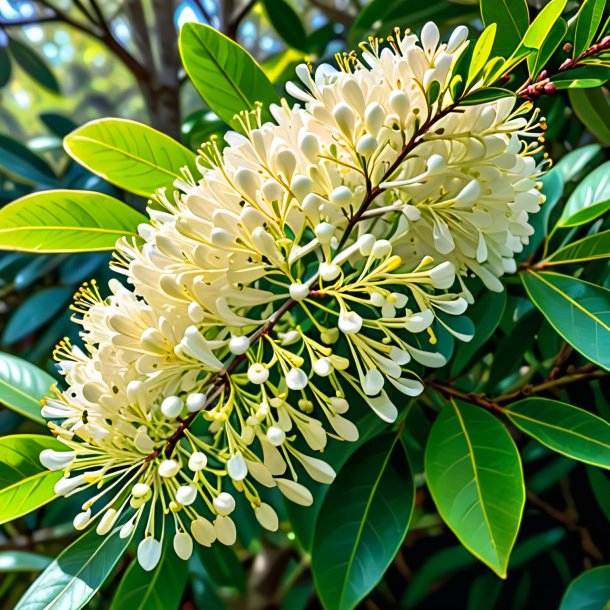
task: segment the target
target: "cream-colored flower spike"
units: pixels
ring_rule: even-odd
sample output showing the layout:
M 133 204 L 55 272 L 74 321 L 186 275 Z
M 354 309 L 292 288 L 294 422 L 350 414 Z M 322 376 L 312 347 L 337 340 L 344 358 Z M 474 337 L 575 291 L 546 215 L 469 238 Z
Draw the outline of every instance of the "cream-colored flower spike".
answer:
M 437 338 L 469 340 L 468 332 L 454 328 L 450 318 L 463 314 L 472 298 L 462 280 L 476 274 L 490 290 L 501 290 L 500 276 L 515 269 L 514 254 L 522 249 L 532 231 L 528 219 L 542 201 L 536 180 L 540 172 L 533 157 L 540 147 L 522 142 L 525 136 L 538 136 L 528 103 L 518 107 L 512 97 L 477 105 L 461 105 L 450 93 L 454 65 L 466 46 L 467 29 L 460 27 L 442 44 L 435 24 L 426 24 L 419 39 L 413 34 L 370 43 L 359 59 L 354 53 L 340 59 L 340 70 L 325 64 L 312 73 L 304 64 L 296 70 L 302 85 L 289 84 L 286 91 L 304 105 L 271 107 L 274 123 L 261 124 L 259 112 L 241 116 L 244 134 L 228 133 L 224 150 L 214 141 L 202 146 L 197 178 L 186 171 L 175 192 L 159 191 L 150 210 L 151 223 L 140 227 L 141 242 L 122 240 L 118 245 L 115 267 L 126 276 L 130 289 L 113 280 L 109 297 L 103 300 L 95 285 L 83 287 L 74 306 L 85 349 L 63 342 L 56 352 L 68 389 L 46 403 L 42 411 L 69 452 L 42 452 L 41 461 L 48 468 L 66 471 L 56 488 L 63 496 L 96 487 L 73 522 L 79 530 L 94 522 L 100 535 L 117 530 L 126 537 L 142 531 L 137 554 L 143 569 L 152 570 L 160 559 L 163 538 L 171 536 L 176 554 L 186 560 L 197 544 L 233 544 L 238 534 L 232 516 L 241 495 L 261 525 L 272 532 L 280 526 L 277 514 L 266 501 L 267 488 L 276 488 L 289 500 L 307 506 L 315 500 L 302 481 L 305 475 L 321 483 L 332 483 L 335 472 L 323 459 L 328 438 L 356 441 L 363 406 L 389 424 L 398 418 L 401 403 L 423 392 L 423 371 L 446 364 Z

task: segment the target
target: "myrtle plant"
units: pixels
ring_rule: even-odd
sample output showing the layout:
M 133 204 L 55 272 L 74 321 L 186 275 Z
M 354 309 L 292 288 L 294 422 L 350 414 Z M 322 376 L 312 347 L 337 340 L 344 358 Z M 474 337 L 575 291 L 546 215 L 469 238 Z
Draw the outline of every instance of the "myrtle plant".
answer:
M 242 48 L 207 25 L 186 24 L 179 39 L 185 69 L 208 106 L 234 130 L 202 144 L 196 154 L 146 125 L 119 119 L 100 119 L 78 128 L 64 139 L 65 150 L 84 167 L 118 187 L 149 198 L 146 217 L 107 194 L 69 190 L 44 191 L 21 198 L 0 210 L 0 248 L 42 252 L 113 250 L 114 277 L 106 286 L 91 280 L 78 289 L 71 307 L 80 340 L 62 339 L 53 353 L 62 379 L 44 399 L 41 413 L 53 436 L 19 435 L 2 439 L 13 455 L 29 455 L 28 475 L 1 493 L 0 520 L 10 521 L 56 498 L 70 510 L 75 530 L 88 530 L 26 592 L 17 608 L 84 608 L 127 549 L 133 547 L 141 570 L 169 574 L 201 547 L 231 546 L 244 539 L 254 520 L 267 532 L 294 531 L 310 559 L 319 597 L 327 609 L 353 608 L 375 587 L 403 542 L 413 511 L 417 466 L 409 448 L 413 409 L 425 408 L 436 417 L 426 441 L 422 472 L 440 517 L 473 555 L 504 579 L 527 497 L 517 442 L 522 432 L 572 459 L 610 468 L 610 424 L 591 412 L 539 395 L 579 380 L 602 378 L 610 366 L 609 291 L 586 280 L 591 261 L 610 257 L 607 232 L 579 235 L 579 228 L 602 217 L 609 205 L 591 196 L 583 205 L 568 203 L 550 234 L 547 229 L 571 170 L 554 168 L 544 139 L 549 127 L 540 103 L 558 92 L 599 89 L 610 75 L 610 43 L 603 2 L 586 1 L 569 24 L 561 17 L 566 0 L 553 0 L 534 18 L 504 33 L 497 3 L 483 3 L 483 31 L 471 38 L 464 24 L 444 34 L 430 21 L 416 33 L 398 27 L 336 57 L 334 63 L 300 64 L 282 99 L 254 61 Z M 564 343 L 543 381 L 532 383 L 516 360 L 519 339 L 508 329 L 504 353 L 466 369 L 500 322 L 506 287 L 521 281 L 531 310 L 537 306 Z M 93 577 L 65 568 L 80 555 Z M 565 365 L 575 352 L 589 361 L 568 370 Z M 309 513 L 316 532 L 298 529 Z M 5 402 L 27 412 L 16 394 Z M 548 269 L 571 264 L 572 276 Z M 65 586 L 49 585 L 62 569 Z M 99 552 L 106 558 L 102 569 L 94 560 Z

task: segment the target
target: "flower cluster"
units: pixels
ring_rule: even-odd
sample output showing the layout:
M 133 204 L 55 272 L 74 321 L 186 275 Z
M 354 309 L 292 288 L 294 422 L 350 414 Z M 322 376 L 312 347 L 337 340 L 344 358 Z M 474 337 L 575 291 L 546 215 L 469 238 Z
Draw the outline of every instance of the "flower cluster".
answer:
M 44 451 L 40 458 L 45 466 L 66 471 L 55 490 L 63 496 L 90 490 L 74 525 L 81 529 L 95 521 L 100 535 L 120 527 L 120 536 L 129 536 L 140 526 L 139 562 L 151 570 L 159 560 L 163 538 L 171 535 L 177 555 L 188 559 L 194 544 L 235 543 L 237 532 L 231 514 L 241 493 L 264 529 L 277 530 L 279 516 L 265 500 L 267 488 L 276 488 L 289 500 L 308 506 L 314 499 L 302 480 L 304 473 L 323 484 L 333 481 L 334 469 L 320 458 L 329 438 L 357 441 L 354 406 L 363 403 L 387 423 L 398 418 L 397 397 L 421 394 L 423 370 L 446 364 L 436 346 L 439 329 L 468 341 L 448 320 L 463 313 L 472 299 L 463 279 L 476 274 L 490 290 L 501 290 L 500 275 L 514 270 L 514 254 L 522 249 L 532 231 L 527 219 L 541 204 L 536 160 L 539 143 L 527 144 L 522 138 L 542 136 L 529 102 L 518 106 L 513 96 L 470 106 L 451 94 L 456 62 L 468 43 L 466 28 L 458 27 L 444 44 L 435 25 L 428 23 L 418 38 L 412 34 L 371 41 L 362 54 L 339 57 L 340 70 L 323 64 L 313 74 L 305 64 L 296 71 L 303 85 L 289 84 L 286 91 L 303 105 L 271 107 L 275 122 L 262 124 L 258 112 L 240 116 L 243 134 L 228 132 L 224 149 L 215 139 L 201 148 L 196 178 L 186 168 L 173 193 L 159 191 L 150 203 L 150 224 L 140 226 L 140 239 L 119 241 L 114 265 L 129 287 L 113 279 L 104 299 L 93 282 L 80 290 L 73 308 L 82 329 L 83 349 L 62 341 L 56 352 L 68 389 L 47 400 L 42 412 L 69 452 Z

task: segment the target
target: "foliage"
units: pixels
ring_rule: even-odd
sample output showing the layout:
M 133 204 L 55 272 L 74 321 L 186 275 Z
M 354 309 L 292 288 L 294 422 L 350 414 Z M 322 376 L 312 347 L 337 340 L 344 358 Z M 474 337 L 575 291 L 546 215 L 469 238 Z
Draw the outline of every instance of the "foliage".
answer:
M 136 13 L 127 14 L 134 32 L 133 54 L 118 42 L 96 3 L 38 14 L 40 20 L 63 20 L 76 30 L 96 31 L 141 86 L 152 127 L 131 120 L 99 118 L 80 127 L 64 114 L 40 114 L 57 141 L 45 152 L 0 133 L 0 202 L 0 296 L 11 311 L 2 327 L 0 363 L 0 487 L 0 592 L 6 608 L 148 608 L 209 607 L 354 608 L 365 599 L 378 607 L 431 608 L 437 607 L 602 609 L 610 600 L 609 481 L 605 472 L 610 466 L 610 221 L 609 101 L 606 83 L 610 77 L 609 6 L 602 0 L 586 0 L 578 5 L 552 0 L 540 10 L 522 0 L 483 0 L 479 3 L 373 1 L 340 15 L 320 10 L 326 25 L 303 20 L 295 2 L 246 2 L 237 21 L 221 11 L 209 15 L 206 3 L 193 3 L 203 24 L 184 24 L 179 37 L 169 26 L 173 56 L 168 58 L 171 87 L 152 66 L 151 40 Z M 92 529 L 79 537 L 68 521 L 83 499 L 70 497 L 53 502 L 60 473 L 43 468 L 38 454 L 59 445 L 45 430 L 38 404 L 56 380 L 48 356 L 55 341 L 75 333 L 64 312 L 76 287 L 93 276 L 102 284 L 109 276 L 108 255 L 118 236 L 136 237 L 143 197 L 186 177 L 197 168 L 196 152 L 202 141 L 245 126 L 235 115 L 263 104 L 263 114 L 284 95 L 280 87 L 306 52 L 316 65 L 369 34 L 388 35 L 394 26 L 419 30 L 431 18 L 446 32 L 455 23 L 469 24 L 473 38 L 450 84 L 451 95 L 466 107 L 514 95 L 537 104 L 547 117 L 546 154 L 555 163 L 541 181 L 546 203 L 532 220 L 535 232 L 519 257 L 516 273 L 502 277 L 503 292 L 490 292 L 476 277 L 466 280 L 474 301 L 456 335 L 475 334 L 468 343 L 437 327 L 438 346 L 448 363 L 425 376 L 425 393 L 414 399 L 402 396 L 397 421 L 388 425 L 367 414 L 357 422 L 362 436 L 356 445 L 331 441 L 322 457 L 339 473 L 333 484 L 316 484 L 314 507 L 287 505 L 280 512 L 280 531 L 264 534 L 246 505 L 236 507 L 239 536 L 236 547 L 200 547 L 185 565 L 166 545 L 152 574 L 139 567 L 131 535 L 120 537 L 121 521 L 103 539 Z M 0 85 L 6 92 L 18 70 L 56 96 L 65 86 L 37 50 L 18 38 L 16 19 L 0 49 Z M 280 51 L 270 60 L 241 48 L 249 22 L 272 33 Z M 180 89 L 179 51 L 187 74 L 202 99 L 185 117 L 165 96 L 193 96 Z M 431 84 L 425 94 L 432 105 L 441 89 Z M 67 155 L 56 147 L 61 138 Z

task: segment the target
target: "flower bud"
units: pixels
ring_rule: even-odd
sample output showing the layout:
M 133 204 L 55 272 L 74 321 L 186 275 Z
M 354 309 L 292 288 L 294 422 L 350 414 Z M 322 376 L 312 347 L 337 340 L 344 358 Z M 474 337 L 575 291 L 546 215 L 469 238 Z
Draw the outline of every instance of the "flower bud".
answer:
M 161 404 L 161 410 L 164 415 L 169 418 L 172 419 L 176 418 L 182 411 L 184 407 L 184 403 L 182 399 L 177 396 L 170 396 L 165 398 Z
M 176 492 L 176 501 L 184 506 L 188 506 L 194 503 L 197 497 L 197 489 L 192 485 L 185 485 L 178 488 Z
M 268 380 L 269 376 L 269 370 L 263 365 L 259 363 L 254 363 L 248 368 L 247 375 L 250 382 L 254 384 L 260 385 L 264 383 Z
M 229 493 L 225 492 L 221 492 L 213 501 L 214 508 L 219 515 L 228 515 L 232 513 L 235 508 L 235 501 L 233 497 Z
M 188 395 L 186 400 L 187 410 L 190 412 L 195 412 L 201 410 L 205 405 L 207 399 L 207 395 L 202 393 L 194 393 L 189 395 Z
M 188 466 L 191 471 L 196 472 L 202 470 L 207 464 L 207 457 L 204 453 L 200 452 L 195 452 L 191 454 L 188 462 Z
M 246 353 L 249 348 L 249 338 L 246 336 L 232 336 L 229 342 L 229 350 L 235 355 L 241 355 Z
M 180 470 L 180 466 L 178 462 L 172 459 L 168 459 L 161 462 L 158 468 L 159 475 L 164 478 L 170 478 L 175 476 Z

